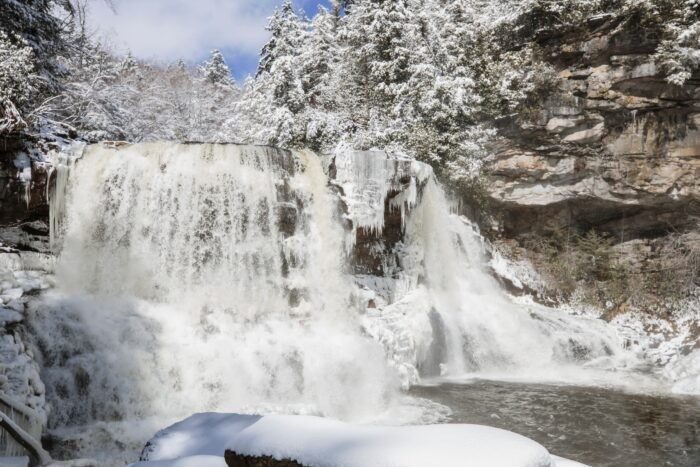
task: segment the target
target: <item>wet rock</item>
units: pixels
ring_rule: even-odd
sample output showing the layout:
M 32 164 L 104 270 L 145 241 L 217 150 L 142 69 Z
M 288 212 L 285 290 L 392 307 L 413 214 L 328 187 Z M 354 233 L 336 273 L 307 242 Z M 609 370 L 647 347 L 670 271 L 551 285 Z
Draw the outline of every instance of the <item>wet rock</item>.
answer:
M 28 243 L 21 237 L 42 237 L 47 235 L 40 226 L 33 224 L 36 220 L 46 222 L 48 218 L 47 186 L 49 182 L 50 168 L 41 158 L 27 149 L 32 137 L 18 133 L 0 135 L 0 207 L 0 241 L 18 246 L 23 250 Z M 5 232 L 9 227 L 12 231 L 7 236 Z M 26 229 L 22 230 L 24 224 Z

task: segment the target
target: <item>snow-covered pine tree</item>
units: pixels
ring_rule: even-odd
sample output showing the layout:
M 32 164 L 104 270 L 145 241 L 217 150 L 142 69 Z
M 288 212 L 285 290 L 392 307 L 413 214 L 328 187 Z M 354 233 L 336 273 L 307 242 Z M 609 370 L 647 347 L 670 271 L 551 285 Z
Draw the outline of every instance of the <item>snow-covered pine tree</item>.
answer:
M 32 48 L 20 39 L 16 38 L 12 40 L 5 31 L 0 30 L 0 106 L 5 122 L 0 122 L 0 126 L 6 131 L 10 131 L 22 125 L 16 109 L 23 107 L 32 96 L 35 89 L 36 81 L 35 69 L 36 61 Z
M 468 34 L 469 22 L 463 21 L 464 13 L 455 4 L 464 3 L 459 0 L 452 2 L 437 1 L 417 2 L 413 5 L 418 28 L 408 82 L 402 120 L 406 122 L 405 143 L 408 150 L 414 157 L 432 164 L 438 173 L 444 173 L 445 179 L 452 180 L 464 179 L 473 174 L 474 161 L 477 157 L 476 150 L 477 132 L 481 131 L 476 118 L 481 100 L 475 89 L 470 68 L 463 62 L 466 51 L 460 47 L 464 34 Z M 451 15 L 458 15 L 458 21 Z
M 351 117 L 360 130 L 356 138 L 358 147 L 384 146 L 391 143 L 401 133 L 403 123 L 399 117 L 407 88 L 418 33 L 416 21 L 405 0 L 355 0 L 348 11 L 344 24 L 343 39 L 347 48 L 348 70 L 344 72 L 347 77 L 348 96 L 351 101 L 348 107 L 353 112 Z
M 660 45 L 654 58 L 666 74 L 666 80 L 670 83 L 680 86 L 684 85 L 700 67 L 700 0 L 676 0 L 672 6 L 676 12 L 680 13 L 677 18 L 666 23 L 664 27 L 666 37 Z
M 24 128 L 27 115 L 38 107 L 42 101 L 59 90 L 60 86 L 59 79 L 64 72 L 57 64 L 57 58 L 66 53 L 66 44 L 62 34 L 64 26 L 70 23 L 70 17 L 63 23 L 55 15 L 62 11 L 70 16 L 74 10 L 69 0 L 0 0 L 0 79 L 0 112 L 4 131 L 16 131 Z
M 120 73 L 127 75 L 135 73 L 137 69 L 137 64 L 136 60 L 131 51 L 127 51 L 127 53 L 124 57 L 120 64 Z
M 211 53 L 211 57 L 209 61 L 205 62 L 201 68 L 206 82 L 213 85 L 232 86 L 234 83 L 231 71 L 227 64 L 223 55 L 220 50 L 214 49 Z
M 270 18 L 266 30 L 270 32 L 271 36 L 267 43 L 263 46 L 256 75 L 257 76 L 265 72 L 270 72 L 272 65 L 278 57 L 294 55 L 298 54 L 298 49 L 301 45 L 303 24 L 299 16 L 295 11 L 293 6 L 291 0 L 285 0 L 280 8 L 276 9 Z
M 306 124 L 305 144 L 313 149 L 320 150 L 326 149 L 338 143 L 347 129 L 347 116 L 341 104 L 343 83 L 338 69 L 343 59 L 339 41 L 339 29 L 341 25 L 340 8 L 337 4 L 332 11 L 320 6 L 318 12 L 311 22 L 309 34 L 305 38 L 300 55 L 300 62 L 302 66 L 302 82 L 306 104 L 306 110 L 303 116 Z
M 287 146 L 300 144 L 305 139 L 305 124 L 298 116 L 304 111 L 306 103 L 300 61 L 301 51 L 307 31 L 307 22 L 295 12 L 290 0 L 286 0 L 281 7 L 276 10 L 270 19 L 267 29 L 271 34 L 271 38 L 263 48 L 255 82 L 248 85 L 238 109 L 252 118 L 252 123 L 247 131 L 249 140 L 259 143 Z M 264 115 L 251 115 L 250 109 L 267 109 Z
M 0 16 L 2 20 L 0 27 L 6 33 L 20 38 L 33 49 L 43 66 L 51 66 L 54 53 L 64 50 L 65 44 L 62 37 L 63 27 L 59 18 L 55 15 L 60 11 L 73 13 L 73 6 L 70 0 L 0 0 Z

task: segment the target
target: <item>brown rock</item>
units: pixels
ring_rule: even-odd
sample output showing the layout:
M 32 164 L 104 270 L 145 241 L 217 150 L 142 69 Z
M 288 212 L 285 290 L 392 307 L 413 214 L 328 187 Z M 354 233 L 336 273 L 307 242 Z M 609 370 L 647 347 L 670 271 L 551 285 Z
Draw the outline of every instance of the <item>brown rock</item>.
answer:
M 229 467 L 303 467 L 303 465 L 293 460 L 287 459 L 277 460 L 269 456 L 247 456 L 238 454 L 235 452 L 230 450 L 226 450 L 225 455 L 225 461 Z

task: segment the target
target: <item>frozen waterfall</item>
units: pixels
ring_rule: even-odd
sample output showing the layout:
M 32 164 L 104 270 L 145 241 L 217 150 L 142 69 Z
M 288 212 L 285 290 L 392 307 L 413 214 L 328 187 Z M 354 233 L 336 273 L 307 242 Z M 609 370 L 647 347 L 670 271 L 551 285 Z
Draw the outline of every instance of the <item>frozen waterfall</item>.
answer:
M 626 365 L 627 357 L 613 333 L 601 322 L 575 318 L 535 306 L 526 308 L 511 301 L 487 272 L 481 240 L 468 223 L 452 213 L 428 166 L 411 161 L 390 161 L 384 153 L 343 153 L 324 161 L 311 152 L 234 145 L 151 143 L 118 147 L 88 146 L 68 176 L 61 171 L 61 213 L 52 213 L 52 225 L 61 225 L 62 247 L 56 271 L 59 287 L 36 306 L 31 321 L 52 406 L 50 426 L 59 437 L 73 440 L 82 454 L 90 456 L 105 439 L 117 439 L 121 446 L 137 446 L 167 423 L 202 411 L 311 413 L 358 421 L 433 421 L 444 415 L 438 406 L 403 396 L 400 389 L 428 377 L 473 374 L 551 376 L 555 370 Z M 382 275 L 354 274 L 348 259 L 359 229 L 378 237 L 384 228 L 384 219 L 398 211 L 403 235 L 392 243 L 372 246 L 384 262 Z

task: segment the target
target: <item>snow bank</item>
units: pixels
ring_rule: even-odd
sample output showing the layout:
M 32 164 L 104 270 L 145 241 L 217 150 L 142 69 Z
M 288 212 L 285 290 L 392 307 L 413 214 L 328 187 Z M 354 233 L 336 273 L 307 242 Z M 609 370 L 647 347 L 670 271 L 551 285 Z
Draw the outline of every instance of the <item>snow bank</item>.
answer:
M 29 467 L 29 458 L 25 456 L 21 457 L 0 457 L 0 466 L 7 467 Z
M 160 467 L 158 466 L 167 467 L 228 467 L 223 457 L 219 456 L 196 455 L 178 459 L 172 460 L 137 462 L 139 463 L 132 464 L 132 467 Z
M 277 415 L 259 416 L 208 413 L 195 415 L 160 432 L 149 442 L 142 456 L 145 461 L 133 465 L 141 467 L 161 466 L 220 465 L 213 456 L 221 457 L 227 449 L 246 456 L 270 456 L 276 459 L 292 459 L 306 466 L 422 466 L 429 465 L 452 466 L 575 467 L 583 465 L 550 455 L 544 447 L 532 440 L 504 430 L 479 425 L 436 425 L 395 427 L 355 425 L 318 417 Z
M 700 395 L 700 348 L 687 355 L 680 357 L 665 369 L 666 376 L 673 382 L 672 392 L 677 394 Z
M 558 456 L 552 455 L 552 458 L 556 467 L 587 467 L 586 465 L 578 462 L 563 458 Z

